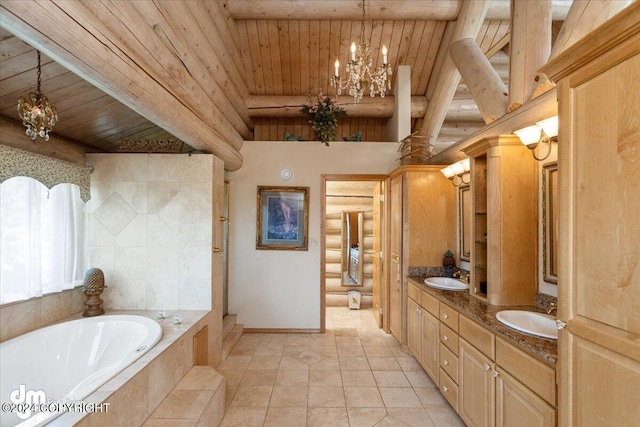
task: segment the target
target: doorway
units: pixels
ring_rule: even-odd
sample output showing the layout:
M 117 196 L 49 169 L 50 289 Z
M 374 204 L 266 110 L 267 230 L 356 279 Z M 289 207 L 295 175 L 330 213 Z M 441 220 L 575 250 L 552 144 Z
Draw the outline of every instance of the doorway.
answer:
M 321 331 L 325 330 L 326 306 L 348 306 L 347 292 L 351 290 L 360 291 L 362 308 L 371 307 L 379 327 L 383 325 L 384 307 L 384 297 L 386 286 L 383 258 L 387 232 L 386 211 L 385 205 L 386 175 L 322 175 L 321 214 Z

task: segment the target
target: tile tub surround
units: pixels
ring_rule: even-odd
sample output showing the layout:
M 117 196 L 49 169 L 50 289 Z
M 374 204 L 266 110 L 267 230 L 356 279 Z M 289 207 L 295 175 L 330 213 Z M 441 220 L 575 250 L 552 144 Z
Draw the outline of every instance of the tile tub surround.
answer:
M 410 282 L 420 287 L 441 301 L 453 307 L 465 315 L 521 349 L 551 366 L 555 366 L 558 356 L 556 340 L 541 338 L 521 333 L 505 326 L 496 319 L 495 314 L 501 310 L 512 309 L 532 311 L 546 313 L 546 311 L 534 306 L 496 306 L 490 305 L 470 296 L 468 292 L 450 291 L 439 290 L 425 285 L 424 280 L 428 276 L 413 276 L 408 278 Z
M 326 307 L 326 333 L 292 333 L 286 334 L 248 333 L 244 334 L 229 357 L 216 368 L 227 380 L 227 409 L 221 427 L 352 426 L 413 426 L 417 427 L 460 426 L 464 424 L 420 366 L 413 356 L 403 352 L 397 340 L 377 327 L 371 309 L 350 310 L 346 307 Z
M 91 198 L 86 207 L 88 214 L 88 239 L 90 266 L 104 270 L 107 288 L 102 297 L 105 308 L 120 310 L 210 310 L 212 297 L 211 287 L 212 263 L 211 259 L 214 156 L 201 154 L 191 156 L 172 154 L 137 154 L 110 153 L 89 155 L 88 160 L 94 169 L 91 178 Z
M 109 402 L 108 412 L 85 414 L 65 414 L 52 421 L 48 426 L 55 427 L 70 425 L 85 427 L 90 426 L 141 426 L 190 369 L 193 365 L 193 336 L 205 326 L 211 324 L 212 311 L 181 311 L 171 312 L 167 311 L 167 318 L 160 321 L 163 332 L 161 340 L 138 360 L 104 384 L 83 401 L 91 403 Z M 107 314 L 134 314 L 157 319 L 157 311 L 134 311 L 107 311 Z M 172 322 L 174 314 L 182 317 L 182 323 L 175 326 Z M 81 317 L 80 313 L 63 321 L 74 320 Z
M 73 315 L 80 313 L 87 307 L 83 304 L 86 298 L 79 286 L 75 288 L 32 298 L 24 301 L 18 301 L 0 306 L 0 342 L 28 333 L 68 318 Z

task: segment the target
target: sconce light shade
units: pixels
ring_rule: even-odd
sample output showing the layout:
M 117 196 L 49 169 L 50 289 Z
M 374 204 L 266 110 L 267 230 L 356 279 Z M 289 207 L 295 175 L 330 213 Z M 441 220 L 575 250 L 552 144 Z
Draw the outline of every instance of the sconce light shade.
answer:
M 460 175 L 464 173 L 465 172 L 464 169 L 463 165 L 459 162 L 457 162 L 452 165 L 451 166 L 453 171 L 455 175 Z
M 454 175 L 452 165 L 450 165 L 442 169 L 441 170 L 441 171 L 446 178 L 451 179 Z
M 464 172 L 469 172 L 470 170 L 470 160 L 468 157 L 459 162 L 462 165 Z
M 532 125 L 513 132 L 519 137 L 519 138 L 524 145 L 528 146 L 532 145 L 536 146 L 540 140 L 541 132 L 542 128 L 536 124 L 537 125 Z
M 556 137 L 558 134 L 558 116 L 554 116 L 540 121 L 536 124 L 541 127 L 545 134 L 550 138 Z
M 463 184 L 470 184 L 470 178 L 468 174 L 470 170 L 470 158 L 466 158 L 462 160 L 448 166 L 440 170 L 446 177 L 451 180 L 454 186 L 457 187 Z M 466 174 L 468 178 L 466 181 L 464 178 L 465 174 Z M 457 182 L 455 178 L 458 178 Z

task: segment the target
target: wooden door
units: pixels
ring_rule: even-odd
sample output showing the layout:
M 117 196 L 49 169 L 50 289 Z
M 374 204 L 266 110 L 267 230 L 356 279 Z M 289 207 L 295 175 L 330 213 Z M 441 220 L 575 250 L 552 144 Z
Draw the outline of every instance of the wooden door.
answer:
M 373 313 L 377 323 L 378 327 L 382 327 L 382 306 L 381 302 L 383 293 L 382 278 L 383 278 L 382 263 L 382 233 L 383 235 L 382 219 L 381 190 L 382 184 L 378 182 L 373 189 L 373 252 L 372 256 L 373 266 L 372 277 L 373 281 L 372 286 L 372 305 Z
M 555 409 L 513 377 L 512 377 L 503 370 L 499 370 L 499 373 L 496 378 L 496 427 L 509 427 L 513 426 L 524 427 L 554 427 L 556 424 L 556 413 Z
M 398 341 L 402 342 L 402 254 L 403 213 L 402 200 L 403 179 L 403 175 L 398 175 L 391 180 L 390 193 L 390 259 L 391 263 L 389 271 L 389 278 L 388 282 L 390 287 L 389 292 L 390 301 L 389 306 L 389 324 L 390 332 L 395 336 Z
M 560 119 L 571 128 L 561 135 L 568 144 L 559 144 L 560 213 L 561 223 L 559 290 L 560 317 L 568 326 L 560 335 L 561 394 L 560 399 L 561 421 L 562 425 L 626 425 L 638 425 L 640 418 L 640 124 L 640 55 L 636 55 L 584 81 L 585 75 L 571 76 L 561 82 L 561 111 L 568 113 Z M 636 53 L 640 38 L 636 37 Z
M 414 300 L 409 298 L 407 304 L 407 344 L 410 352 L 419 362 L 421 359 L 421 348 L 422 350 L 421 341 L 422 337 L 421 328 L 421 308 Z
M 459 414 L 468 426 L 478 426 L 491 427 L 495 425 L 494 405 L 495 401 L 495 381 L 493 377 L 494 362 L 461 338 L 459 349 Z
M 440 324 L 439 320 L 427 311 L 423 309 L 421 317 L 422 345 L 420 362 L 425 371 L 431 378 L 438 387 L 438 382 L 439 363 L 438 357 L 439 339 L 439 328 Z

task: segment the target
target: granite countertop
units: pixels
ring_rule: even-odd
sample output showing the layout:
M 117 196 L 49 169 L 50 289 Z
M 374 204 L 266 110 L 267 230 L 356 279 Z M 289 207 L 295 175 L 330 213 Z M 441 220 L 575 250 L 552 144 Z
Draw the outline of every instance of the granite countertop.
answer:
M 506 306 L 496 306 L 488 304 L 476 298 L 471 297 L 468 292 L 439 290 L 424 284 L 424 279 L 429 276 L 409 276 L 408 278 L 411 282 L 446 304 L 454 308 L 469 318 L 484 326 L 499 336 L 517 347 L 551 365 L 555 366 L 557 359 L 557 340 L 536 337 L 519 332 L 504 325 L 497 320 L 495 316 L 497 312 L 507 309 L 517 309 L 544 313 L 544 311 L 532 305 Z

